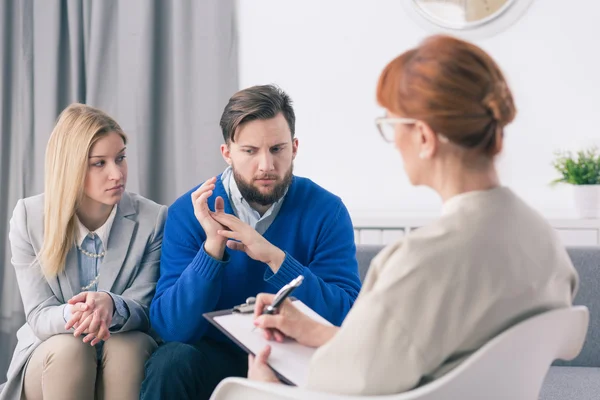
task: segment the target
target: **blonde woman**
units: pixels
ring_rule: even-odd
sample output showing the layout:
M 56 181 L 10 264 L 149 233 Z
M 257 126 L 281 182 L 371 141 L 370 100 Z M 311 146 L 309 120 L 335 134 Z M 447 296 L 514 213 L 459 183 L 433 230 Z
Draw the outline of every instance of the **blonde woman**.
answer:
M 10 238 L 12 258 L 25 310 L 27 321 L 17 333 L 18 342 L 7 376 L 9 382 L 0 396 L 1 400 L 74 399 L 138 399 L 145 361 L 157 345 L 149 333 L 148 308 L 158 279 L 163 227 L 167 208 L 125 190 L 127 177 L 126 136 L 118 124 L 102 111 L 82 104 L 73 104 L 62 112 L 52 133 L 46 150 L 45 193 L 20 200 L 15 207 L 10 224 Z

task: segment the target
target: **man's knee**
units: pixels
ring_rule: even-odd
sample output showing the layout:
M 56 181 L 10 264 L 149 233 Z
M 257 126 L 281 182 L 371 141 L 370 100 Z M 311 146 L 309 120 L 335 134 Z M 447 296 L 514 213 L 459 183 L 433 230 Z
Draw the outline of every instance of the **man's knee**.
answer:
M 158 347 L 146 363 L 146 379 L 153 378 L 165 378 L 176 374 L 186 373 L 191 373 L 202 364 L 202 355 L 194 346 L 187 344 L 176 342 L 169 342 Z
M 201 370 L 202 362 L 203 358 L 201 353 L 193 346 L 187 344 L 175 342 L 171 342 L 159 346 L 146 363 L 145 368 L 145 378 L 142 384 L 140 395 L 140 399 L 145 400 L 150 400 L 168 398 L 188 399 L 197 398 L 202 386 L 198 374 Z

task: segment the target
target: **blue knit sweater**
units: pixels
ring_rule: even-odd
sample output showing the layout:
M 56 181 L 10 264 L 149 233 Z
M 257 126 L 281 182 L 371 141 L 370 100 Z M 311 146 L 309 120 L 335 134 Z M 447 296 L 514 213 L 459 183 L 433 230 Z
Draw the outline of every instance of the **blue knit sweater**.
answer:
M 275 275 L 266 264 L 251 259 L 245 253 L 227 249 L 223 261 L 217 261 L 204 251 L 205 234 L 193 213 L 191 194 L 196 188 L 183 195 L 170 206 L 164 232 L 159 279 L 150 312 L 152 326 L 164 340 L 195 343 L 205 335 L 218 340 L 227 341 L 224 336 L 203 318 L 203 313 L 232 307 L 261 292 L 274 293 L 300 274 L 304 275 L 304 283 L 293 292 L 295 296 L 335 325 L 340 325 L 357 297 L 360 288 L 353 227 L 347 210 L 340 199 L 306 178 L 294 177 L 278 215 L 263 236 L 271 243 L 285 252 L 285 260 Z M 227 194 L 219 175 L 213 195 L 208 202 L 212 210 L 216 196 L 225 198 L 225 212 L 233 214 Z

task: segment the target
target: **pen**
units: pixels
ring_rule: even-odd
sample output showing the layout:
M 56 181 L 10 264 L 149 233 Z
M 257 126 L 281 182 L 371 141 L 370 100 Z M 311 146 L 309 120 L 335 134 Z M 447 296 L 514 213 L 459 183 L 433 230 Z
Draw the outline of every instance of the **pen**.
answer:
M 272 304 L 268 306 L 263 310 L 263 314 L 271 315 L 275 313 L 279 307 L 283 302 L 297 287 L 301 285 L 304 277 L 300 275 L 289 283 L 282 287 L 277 293 L 274 299 Z
M 277 309 L 290 294 L 299 286 L 300 286 L 304 278 L 301 274 L 298 277 L 294 279 L 289 283 L 282 287 L 276 294 L 272 304 L 264 308 L 262 314 L 264 315 L 266 314 L 271 315 L 275 313 Z M 256 327 L 256 326 L 252 328 L 253 333 Z

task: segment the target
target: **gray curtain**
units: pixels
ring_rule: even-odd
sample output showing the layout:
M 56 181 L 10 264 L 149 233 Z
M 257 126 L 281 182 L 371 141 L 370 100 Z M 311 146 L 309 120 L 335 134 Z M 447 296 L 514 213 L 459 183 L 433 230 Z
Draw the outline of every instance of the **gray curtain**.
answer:
M 137 192 L 162 204 L 168 204 L 199 182 L 221 171 L 224 167 L 218 148 L 222 141 L 218 121 L 228 99 L 238 88 L 234 0 L 1 0 L 0 12 L 0 215 L 0 382 L 5 381 L 5 375 L 16 341 L 15 332 L 25 320 L 12 266 L 8 241 L 8 223 L 17 199 L 43 192 L 45 146 L 57 116 L 69 103 L 77 101 L 99 107 L 114 117 L 129 136 L 128 151 L 129 173 L 128 190 Z

